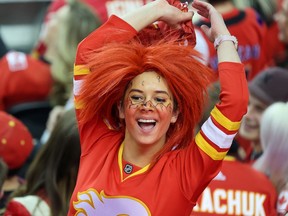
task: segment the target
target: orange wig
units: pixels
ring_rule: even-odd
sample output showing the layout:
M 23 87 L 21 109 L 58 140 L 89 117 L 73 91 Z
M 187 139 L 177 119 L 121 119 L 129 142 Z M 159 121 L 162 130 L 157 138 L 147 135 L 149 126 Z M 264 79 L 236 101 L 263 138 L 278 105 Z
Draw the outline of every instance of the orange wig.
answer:
M 175 103 L 179 112 L 178 118 L 176 123 L 170 125 L 167 135 L 166 144 L 156 157 L 157 159 L 166 152 L 171 151 L 172 147 L 183 148 L 192 142 L 194 135 L 194 128 L 201 118 L 207 96 L 207 87 L 211 82 L 213 75 L 211 70 L 199 61 L 199 54 L 189 46 L 179 46 L 179 43 L 162 41 L 150 46 L 146 46 L 135 40 L 128 43 L 113 43 L 106 45 L 92 53 L 88 66 L 91 72 L 85 79 L 81 90 L 80 99 L 83 106 L 82 119 L 86 122 L 97 119 L 99 115 L 108 121 L 111 126 L 116 130 L 120 130 L 124 133 L 125 126 L 118 116 L 118 111 L 117 106 L 124 96 L 127 86 L 132 79 L 138 75 L 146 71 L 154 71 L 165 78 L 172 93 Z

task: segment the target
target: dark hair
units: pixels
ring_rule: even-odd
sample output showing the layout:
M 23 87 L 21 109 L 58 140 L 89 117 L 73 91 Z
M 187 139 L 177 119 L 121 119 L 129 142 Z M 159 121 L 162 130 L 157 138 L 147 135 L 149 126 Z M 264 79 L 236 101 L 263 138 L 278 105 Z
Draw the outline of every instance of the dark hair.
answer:
M 70 110 L 65 112 L 58 121 L 47 142 L 39 151 L 27 172 L 26 179 L 27 183 L 13 194 L 13 197 L 31 195 L 41 195 L 43 192 L 46 199 L 47 196 L 51 210 L 51 214 L 59 216 L 67 214 L 71 195 L 75 186 L 80 158 L 80 143 L 78 129 L 74 110 Z

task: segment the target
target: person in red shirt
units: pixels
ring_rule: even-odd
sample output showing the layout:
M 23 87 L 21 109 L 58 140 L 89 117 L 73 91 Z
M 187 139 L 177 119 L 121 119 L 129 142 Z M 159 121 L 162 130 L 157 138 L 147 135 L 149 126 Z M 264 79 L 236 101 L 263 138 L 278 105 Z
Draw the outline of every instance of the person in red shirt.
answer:
M 22 52 L 10 51 L 0 59 L 1 76 L 0 83 L 0 110 L 5 111 L 16 105 L 27 102 L 42 101 L 48 100 L 49 94 L 52 87 L 53 81 L 49 66 L 43 62 L 34 59 L 30 56 Z
M 240 162 L 234 155 L 237 155 L 237 144 L 235 141 L 224 159 L 222 167 L 219 173 L 210 183 L 199 198 L 196 206 L 190 216 L 228 215 L 263 215 L 276 216 L 276 206 L 277 194 L 274 186 L 267 176 L 256 170 L 249 164 Z
M 235 37 L 231 36 L 218 12 L 209 4 L 202 1 L 194 0 L 192 5 L 200 15 L 211 19 L 212 27 L 203 26 L 203 31 L 216 45 L 219 61 L 219 75 L 221 83 L 221 102 L 217 104 L 198 134 L 194 137 L 194 128 L 200 119 L 206 98 L 204 94 L 214 75 L 210 68 L 198 61 L 199 53 L 194 50 L 195 38 L 192 23 L 193 12 L 189 11 L 186 4 L 175 1 L 168 2 L 164 0 L 156 0 L 121 17 L 111 16 L 107 22 L 89 35 L 79 44 L 75 62 L 74 77 L 74 94 L 81 144 L 81 156 L 77 182 L 72 196 L 68 215 L 133 215 L 142 216 L 146 215 L 161 216 L 189 215 L 199 196 L 211 180 L 219 171 L 222 162 L 240 125 L 241 120 L 246 111 L 248 99 L 248 91 L 244 68 L 238 56 Z
M 241 155 L 242 159 L 246 162 L 253 163 L 262 153 L 261 141 L 260 136 L 260 131 L 261 121 L 263 113 L 269 105 L 275 102 L 281 101 L 283 102 L 288 101 L 288 90 L 287 86 L 288 80 L 288 69 L 283 68 L 279 67 L 271 67 L 262 71 L 252 80 L 248 84 L 249 91 L 250 95 L 249 100 L 248 110 L 243 119 L 239 131 L 238 135 L 236 138 L 237 142 L 239 137 L 240 138 L 249 142 L 250 148 L 247 146 Z M 243 149 L 243 145 L 240 139 L 239 143 L 241 147 L 239 149 Z
M 265 41 L 267 27 L 265 23 L 257 12 L 252 8 L 247 8 L 244 10 L 239 9 L 234 5 L 232 0 L 211 0 L 207 2 L 212 4 L 222 15 L 226 25 L 229 30 L 231 34 L 236 36 L 238 40 L 238 52 L 241 60 L 245 67 L 246 72 L 247 80 L 253 79 L 266 65 L 266 52 L 265 43 L 268 41 Z M 218 65 L 217 54 L 213 45 L 214 44 L 209 43 L 209 39 L 203 35 L 208 43 L 208 48 L 209 50 L 208 57 L 204 57 L 204 59 L 208 59 L 208 64 L 212 69 L 217 70 Z M 202 18 L 194 24 L 199 27 L 204 24 L 206 25 L 210 25 L 209 21 Z

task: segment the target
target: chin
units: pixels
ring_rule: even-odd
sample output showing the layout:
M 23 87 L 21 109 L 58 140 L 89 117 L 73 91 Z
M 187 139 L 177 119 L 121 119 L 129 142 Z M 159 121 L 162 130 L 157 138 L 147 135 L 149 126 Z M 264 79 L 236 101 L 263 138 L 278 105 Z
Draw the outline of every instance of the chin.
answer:
M 239 135 L 243 138 L 247 140 L 254 141 L 252 140 L 257 140 L 259 139 L 259 135 L 258 132 L 248 132 L 243 130 L 239 130 Z

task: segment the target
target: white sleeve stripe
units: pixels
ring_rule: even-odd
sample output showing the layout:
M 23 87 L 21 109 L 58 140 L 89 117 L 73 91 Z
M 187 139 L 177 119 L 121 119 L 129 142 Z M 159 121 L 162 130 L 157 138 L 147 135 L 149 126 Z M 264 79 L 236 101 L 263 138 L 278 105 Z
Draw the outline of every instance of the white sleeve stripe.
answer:
M 221 148 L 230 148 L 232 142 L 234 138 L 237 133 L 236 133 L 229 135 L 226 134 L 222 131 L 215 125 L 211 119 L 211 117 L 209 117 L 202 126 L 201 128 L 203 132 L 208 138 L 211 141 L 216 145 Z
M 79 95 L 80 94 L 80 90 L 83 82 L 82 80 L 73 80 L 73 86 L 74 84 L 73 91 L 74 95 Z

